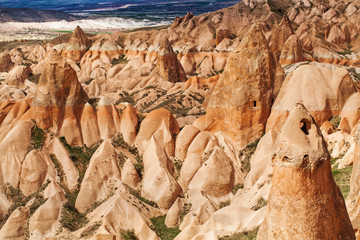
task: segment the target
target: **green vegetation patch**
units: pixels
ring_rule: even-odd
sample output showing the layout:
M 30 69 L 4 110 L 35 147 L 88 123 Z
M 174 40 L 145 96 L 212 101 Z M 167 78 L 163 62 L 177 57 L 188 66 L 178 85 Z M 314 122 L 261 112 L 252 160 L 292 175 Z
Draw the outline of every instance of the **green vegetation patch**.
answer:
M 78 178 L 79 183 L 81 183 L 90 160 L 93 155 L 102 142 L 103 141 L 101 141 L 91 148 L 89 148 L 85 145 L 82 147 L 74 147 L 68 144 L 65 138 L 66 137 L 60 137 L 59 139 L 68 151 L 71 159 L 77 168 L 79 172 L 79 180 Z
M 34 125 L 31 130 L 31 134 L 30 143 L 28 147 L 28 152 L 35 149 L 35 150 L 39 150 L 42 149 L 46 139 L 46 135 L 45 131 L 38 127 L 34 120 Z
M 257 228 L 252 231 L 248 231 L 240 233 L 234 233 L 236 234 L 229 236 L 225 236 L 218 239 L 220 240 L 255 240 L 257 236 L 257 234 L 259 230 L 259 228 Z
M 192 205 L 191 203 L 184 203 L 183 207 L 181 209 L 179 218 L 180 222 L 181 223 L 186 215 L 190 212 Z
M 239 189 L 243 189 L 244 188 L 244 184 L 242 182 L 241 184 L 239 183 L 235 185 L 234 186 L 232 190 L 232 193 L 235 195 Z
M 250 143 L 243 149 L 239 152 L 239 157 L 241 161 L 242 165 L 241 166 L 241 171 L 246 174 L 250 171 L 251 166 L 250 161 L 251 156 L 254 154 L 258 144 L 261 138 L 258 139 Z
M 79 189 L 78 189 L 71 191 L 65 186 L 64 185 L 62 186 L 65 192 L 65 196 L 67 200 L 63 205 L 60 222 L 64 228 L 65 228 L 71 231 L 75 231 L 85 226 L 88 222 L 88 220 L 85 214 L 79 213 L 75 206 L 76 199 L 78 195 L 79 191 Z
M 252 210 L 256 211 L 267 205 L 267 202 L 262 196 L 258 201 L 256 205 L 251 208 Z
M 339 116 L 331 116 L 329 120 L 332 125 L 334 129 L 337 129 L 341 121 L 341 117 Z
M 81 234 L 81 238 L 88 237 L 88 236 L 92 236 L 95 232 L 101 225 L 101 223 L 99 222 L 94 223 L 92 226 L 91 226 L 84 230 Z
M 138 190 L 136 190 L 125 184 L 124 185 L 128 190 L 130 194 L 134 196 L 134 197 L 142 202 L 147 204 L 153 207 L 158 208 L 158 207 L 157 203 L 145 198 L 141 196 L 141 192 Z
M 10 216 L 17 208 L 21 206 L 25 206 L 32 198 L 33 200 L 32 204 L 29 207 L 30 211 L 30 215 L 32 215 L 41 205 L 45 203 L 47 199 L 44 198 L 43 193 L 49 183 L 49 181 L 44 184 L 34 193 L 26 197 L 21 191 L 19 188 L 15 188 L 13 187 L 9 184 L 4 185 L 3 190 L 4 193 L 6 197 L 12 204 L 5 215 L 0 219 L 0 230 Z
M 169 228 L 165 225 L 165 221 L 166 215 L 162 216 L 156 217 L 150 219 L 153 225 L 154 230 L 156 234 L 160 237 L 161 240 L 173 240 L 180 232 L 179 228 L 178 227 L 174 228 Z
M 221 202 L 219 206 L 220 209 L 228 206 L 232 203 L 231 202 L 230 200 L 226 200 L 228 201 Z
M 122 239 L 127 240 L 138 240 L 138 239 L 134 231 L 135 230 L 128 230 L 120 229 L 120 234 Z
M 135 146 L 131 145 L 128 144 L 124 139 L 122 134 L 120 133 L 119 133 L 113 137 L 112 140 L 112 145 L 115 147 L 120 147 L 127 150 L 133 155 L 135 156 L 136 162 L 134 165 L 137 172 L 141 179 L 144 173 L 144 166 L 142 157 L 139 153 L 137 148 Z M 121 159 L 121 156 L 119 160 L 120 165 L 124 159 Z
M 335 182 L 338 186 L 344 198 L 345 199 L 346 199 L 350 191 L 350 181 L 352 173 L 353 166 L 352 165 L 344 168 L 342 169 L 338 169 L 338 164 L 334 164 L 337 160 L 342 158 L 344 156 L 340 156 L 337 158 L 332 158 L 331 161 L 332 167 L 332 171 L 334 178 Z
M 129 62 L 129 61 L 124 54 L 121 54 L 123 55 L 118 58 L 114 58 L 111 63 L 112 65 L 113 66 L 119 64 L 124 64 Z

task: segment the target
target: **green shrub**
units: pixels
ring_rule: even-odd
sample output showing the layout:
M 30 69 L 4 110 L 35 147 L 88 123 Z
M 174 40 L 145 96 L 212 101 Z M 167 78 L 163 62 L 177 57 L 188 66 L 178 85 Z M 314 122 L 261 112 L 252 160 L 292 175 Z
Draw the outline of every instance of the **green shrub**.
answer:
M 121 238 L 124 240 L 138 240 L 138 239 L 134 231 L 135 230 L 125 230 L 121 229 L 120 232 Z
M 345 199 L 346 199 L 350 191 L 350 183 L 352 172 L 353 166 L 348 166 L 342 169 L 338 169 L 338 164 L 335 164 L 335 162 L 343 157 L 343 155 L 342 155 L 337 158 L 333 158 L 331 159 L 332 167 L 332 171 L 335 182 L 338 186 L 344 198 Z
M 113 67 L 114 66 L 118 64 L 122 64 L 127 63 L 130 61 L 128 60 L 127 60 L 125 55 L 123 54 L 121 54 L 123 55 L 118 58 L 114 58 L 111 63 Z
M 68 144 L 65 138 L 66 137 L 60 137 L 59 139 L 68 151 L 70 155 L 70 157 L 77 168 L 79 172 L 79 177 L 78 182 L 81 183 L 90 160 L 93 155 L 102 142 L 101 140 L 98 144 L 97 144 L 91 148 L 89 148 L 85 145 L 82 147 L 74 147 Z
M 256 211 L 267 205 L 267 202 L 262 196 L 258 201 L 256 205 L 251 208 L 252 210 Z
M 239 183 L 235 185 L 234 186 L 232 190 L 232 193 L 235 195 L 239 189 L 240 189 L 244 188 L 244 184 L 242 182 L 241 184 Z
M 93 235 L 97 229 L 101 226 L 101 223 L 99 222 L 94 223 L 92 226 L 91 226 L 84 230 L 81 234 L 81 238 L 87 237 Z
M 60 222 L 64 228 L 65 228 L 71 231 L 75 231 L 81 228 L 87 224 L 89 222 L 85 214 L 79 213 L 75 206 L 76 199 L 79 192 L 79 190 L 78 189 L 71 191 L 66 187 L 64 185 L 63 188 L 65 192 L 65 196 L 67 200 L 63 205 L 61 213 L 61 217 Z
M 232 203 L 231 202 L 230 200 L 226 200 L 228 201 L 221 202 L 219 206 L 220 209 L 228 206 Z
M 341 121 L 341 117 L 339 116 L 331 116 L 329 120 L 332 125 L 334 129 L 337 129 Z
M 257 236 L 257 234 L 259 230 L 259 228 L 257 228 L 252 231 L 248 231 L 240 233 L 236 233 L 230 236 L 225 236 L 218 239 L 220 240 L 255 240 Z
M 158 235 L 161 240 L 173 240 L 180 232 L 180 231 L 177 227 L 175 228 L 169 228 L 165 225 L 165 221 L 166 215 L 162 216 L 156 217 L 150 219 L 152 223 L 153 227 L 153 229 L 157 235 Z
M 123 185 L 128 189 L 129 193 L 142 202 L 147 204 L 153 207 L 158 208 L 158 207 L 157 203 L 147 199 L 141 196 L 141 192 L 132 188 L 129 186 L 125 184 Z
M 46 139 L 46 135 L 45 131 L 38 127 L 34 120 L 34 125 L 31 130 L 31 134 L 30 143 L 28 147 L 28 152 L 35 149 L 35 150 L 39 150 L 42 149 Z

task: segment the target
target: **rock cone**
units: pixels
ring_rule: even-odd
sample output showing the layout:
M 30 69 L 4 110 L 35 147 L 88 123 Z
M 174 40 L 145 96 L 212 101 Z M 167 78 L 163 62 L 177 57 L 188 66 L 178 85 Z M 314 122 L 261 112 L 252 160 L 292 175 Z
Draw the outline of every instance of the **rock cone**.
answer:
M 261 136 L 264 131 L 266 120 L 269 115 L 271 107 L 272 92 L 275 74 L 276 64 L 260 26 L 253 25 L 244 37 L 241 43 L 229 59 L 225 69 L 219 80 L 209 101 L 206 118 L 208 122 L 215 122 L 211 130 L 220 130 L 233 136 L 237 142 L 241 142 L 243 146 Z
M 355 239 L 354 233 L 348 216 L 343 198 L 339 189 L 336 185 L 331 172 L 330 157 L 324 140 L 318 127 L 311 116 L 302 104 L 297 104 L 292 109 L 284 125 L 283 126 L 275 144 L 275 154 L 272 161 L 274 165 L 273 180 L 269 198 L 267 214 L 260 228 L 257 238 L 257 240 L 286 239 Z
M 44 69 L 40 77 L 33 102 L 32 101 L 33 113 L 33 117 L 40 128 L 44 129 L 61 123 L 65 113 L 65 108 L 73 108 L 75 115 L 78 111 L 78 108 L 82 108 L 88 98 L 80 83 L 78 81 L 76 73 L 64 59 L 59 54 L 55 49 L 49 55 L 46 61 Z

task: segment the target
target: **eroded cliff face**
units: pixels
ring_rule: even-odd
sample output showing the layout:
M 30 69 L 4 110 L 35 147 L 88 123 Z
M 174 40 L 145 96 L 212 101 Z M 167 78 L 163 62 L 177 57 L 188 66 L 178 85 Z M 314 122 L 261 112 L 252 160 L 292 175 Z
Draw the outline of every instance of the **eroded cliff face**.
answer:
M 358 229 L 358 189 L 357 185 L 358 141 L 355 135 L 359 125 L 360 108 L 358 56 L 359 4 L 355 1 L 308 1 L 250 0 L 241 2 L 229 8 L 197 16 L 190 13 L 183 17 L 176 18 L 170 27 L 159 30 L 114 33 L 89 36 L 78 27 L 71 36 L 40 45 L 22 45 L 0 54 L 0 234 L 1 238 L 36 239 L 109 239 L 135 236 L 140 239 L 160 239 L 159 221 L 172 229 L 171 239 L 217 239 L 228 235 L 255 234 L 261 224 L 258 239 L 355 239 L 343 199 L 350 184 L 346 179 L 353 162 L 354 168 L 347 205 L 354 230 Z M 340 194 L 330 170 L 335 171 L 335 181 L 342 187 Z

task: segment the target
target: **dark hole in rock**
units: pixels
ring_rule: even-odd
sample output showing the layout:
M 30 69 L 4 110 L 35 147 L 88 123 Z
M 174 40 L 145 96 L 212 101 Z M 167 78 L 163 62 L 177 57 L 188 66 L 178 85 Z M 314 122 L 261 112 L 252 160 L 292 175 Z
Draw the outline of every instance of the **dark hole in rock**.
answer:
M 311 128 L 311 124 L 310 124 L 309 120 L 305 119 L 302 119 L 300 123 L 300 127 L 303 132 L 307 135 L 309 134 L 309 129 Z

